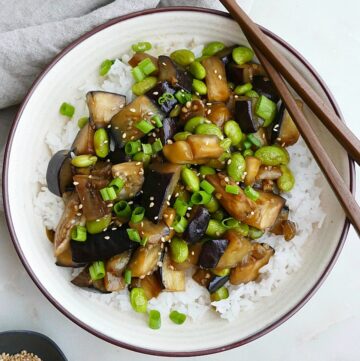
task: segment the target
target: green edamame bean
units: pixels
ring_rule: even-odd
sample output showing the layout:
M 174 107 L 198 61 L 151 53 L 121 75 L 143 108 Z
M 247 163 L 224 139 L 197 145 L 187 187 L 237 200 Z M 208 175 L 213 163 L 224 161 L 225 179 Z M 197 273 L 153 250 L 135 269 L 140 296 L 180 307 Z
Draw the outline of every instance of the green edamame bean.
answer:
M 140 288 L 133 288 L 130 293 L 130 302 L 134 310 L 135 311 L 141 313 L 145 313 L 147 309 L 147 305 L 148 301 L 146 297 L 144 289 Z
M 151 156 L 142 152 L 138 152 L 133 156 L 133 160 L 135 161 L 139 161 L 143 163 L 144 167 L 146 167 L 149 163 L 151 159 Z
M 169 117 L 176 117 L 180 114 L 181 108 L 182 107 L 178 104 L 176 104 L 174 108 L 171 111 L 169 115 L 171 116 Z
M 206 45 L 203 50 L 202 53 L 203 56 L 211 56 L 215 54 L 224 49 L 225 45 L 221 42 L 215 41 L 213 42 L 211 42 Z
M 105 129 L 104 128 L 100 128 L 95 131 L 94 138 L 94 147 L 96 155 L 100 158 L 104 158 L 108 155 L 109 151 L 109 138 L 107 133 Z
M 193 52 L 187 49 L 180 49 L 175 51 L 170 54 L 170 57 L 173 61 L 182 66 L 187 66 L 191 64 L 195 59 L 195 56 Z
M 198 61 L 195 61 L 191 63 L 189 69 L 191 74 L 197 79 L 201 80 L 205 78 L 206 76 L 206 70 L 204 66 Z
M 220 129 L 217 125 L 204 123 L 205 124 L 200 124 L 196 127 L 195 132 L 196 134 L 215 135 L 220 139 L 223 139 L 223 135 Z
M 139 42 L 137 43 L 132 45 L 132 50 L 135 52 L 144 52 L 149 50 L 153 47 L 152 46 L 150 42 Z
M 262 162 L 262 164 L 266 165 L 267 166 L 274 166 L 278 165 L 283 164 L 285 165 L 289 163 L 290 158 L 288 153 L 286 149 L 279 146 L 271 145 L 273 146 L 264 146 L 258 149 L 255 153 L 255 157 L 259 158 Z
M 97 159 L 97 157 L 92 155 L 80 155 L 75 157 L 71 160 L 71 164 L 76 167 L 80 168 L 84 167 L 88 167 L 93 165 L 96 163 Z
M 227 288 L 224 286 L 223 286 L 216 291 L 210 295 L 210 298 L 212 302 L 220 301 L 221 300 L 226 299 L 229 297 L 229 293 Z
M 199 178 L 194 171 L 190 169 L 185 167 L 184 169 L 183 167 L 181 174 L 181 178 L 183 182 L 186 186 L 186 188 L 193 192 L 198 192 L 200 189 L 200 182 Z
M 186 131 L 177 133 L 174 135 L 174 139 L 175 141 L 186 140 L 188 136 L 192 134 L 193 133 L 187 132 L 189 131 Z
M 221 225 L 221 222 L 225 216 L 225 214 L 223 210 L 222 209 L 218 209 L 217 211 L 212 214 L 212 218 L 216 221 L 220 222 Z
M 207 93 L 207 88 L 206 84 L 202 81 L 197 79 L 193 79 L 192 86 L 193 90 L 200 95 L 206 95 Z
M 98 220 L 88 221 L 86 221 L 86 226 L 87 232 L 91 234 L 95 234 L 103 232 L 109 225 L 111 221 L 111 214 L 103 217 Z
M 187 260 L 189 252 L 188 251 L 188 247 L 187 242 L 177 237 L 175 237 L 171 240 L 170 247 L 171 257 L 174 262 L 178 263 L 182 263 Z
M 205 207 L 210 211 L 208 212 L 213 213 L 215 212 L 219 209 L 220 205 L 217 199 L 213 196 L 212 196 L 209 202 L 205 204 Z
M 227 137 L 231 139 L 231 144 L 234 146 L 238 145 L 241 141 L 243 137 L 243 134 L 239 125 L 236 121 L 232 120 L 228 120 L 224 125 L 224 132 Z
M 206 235 L 210 237 L 216 237 L 221 236 L 226 232 L 226 228 L 217 220 L 213 219 L 210 219 L 206 232 Z
M 249 227 L 248 236 L 252 239 L 259 239 L 264 233 L 265 232 L 261 230 L 253 227 Z
M 246 91 L 245 96 L 252 98 L 259 98 L 259 94 L 255 91 L 253 90 L 251 90 L 247 92 Z
M 232 144 L 232 142 L 230 138 L 226 138 L 220 141 L 220 146 L 226 151 L 228 151 L 230 148 Z
M 285 165 L 280 165 L 280 169 L 282 173 L 282 174 L 277 180 L 277 185 L 281 192 L 288 192 L 292 190 L 295 184 L 295 178 L 291 170 Z
M 200 166 L 200 167 L 199 171 L 201 176 L 204 177 L 209 174 L 209 175 L 213 174 L 217 174 L 216 173 L 215 169 L 212 168 L 207 166 Z
M 205 123 L 205 118 L 201 116 L 196 116 L 187 121 L 184 128 L 185 131 L 193 133 L 198 125 L 201 124 Z
M 232 54 L 233 59 L 238 65 L 242 65 L 246 63 L 251 61 L 254 55 L 252 49 L 245 47 L 236 47 L 238 48 L 234 48 Z
M 157 78 L 155 77 L 150 76 L 141 81 L 134 84 L 133 84 L 132 88 L 132 92 L 136 95 L 139 96 L 144 94 L 156 85 L 157 81 Z
M 244 223 L 240 223 L 235 229 L 240 235 L 244 236 L 248 236 L 249 231 L 249 227 L 248 225 Z
M 232 161 L 228 161 L 227 168 L 227 172 L 230 177 L 235 181 L 237 182 L 242 180 L 246 166 L 245 160 L 242 154 L 237 152 L 232 154 L 230 160 Z
M 251 156 L 255 153 L 250 149 L 245 149 L 242 154 L 243 154 L 244 157 Z
M 248 92 L 252 90 L 252 84 L 250 83 L 246 83 L 242 85 L 238 85 L 234 90 L 235 94 L 240 95 L 246 94 Z

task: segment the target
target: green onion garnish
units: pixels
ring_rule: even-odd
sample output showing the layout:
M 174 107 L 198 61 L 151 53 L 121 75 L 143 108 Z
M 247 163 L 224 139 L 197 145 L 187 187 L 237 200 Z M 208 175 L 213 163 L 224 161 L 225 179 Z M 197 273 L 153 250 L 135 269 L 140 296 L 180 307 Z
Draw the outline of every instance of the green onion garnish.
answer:
M 214 192 L 215 188 L 215 187 L 212 186 L 207 180 L 203 180 L 202 182 L 201 180 L 200 187 L 209 194 L 212 194 Z
M 107 187 L 100 189 L 100 193 L 104 201 L 110 201 L 116 199 L 117 196 L 114 187 Z
M 100 76 L 105 76 L 109 71 L 112 65 L 114 64 L 115 60 L 113 60 L 107 59 L 103 61 L 100 66 L 99 73 Z
M 135 154 L 141 150 L 141 141 L 139 140 L 135 141 L 130 141 L 125 144 L 125 152 L 127 155 L 131 155 Z
M 82 117 L 78 119 L 78 123 L 77 123 L 79 128 L 81 129 L 88 123 L 89 119 L 88 117 Z
M 255 153 L 250 149 L 245 149 L 242 154 L 243 154 L 244 157 L 251 156 Z
M 145 246 L 148 240 L 148 237 L 145 237 L 141 239 L 139 243 L 140 243 L 141 246 Z
M 179 198 L 178 197 L 174 203 L 173 207 L 176 211 L 177 214 L 181 216 L 185 216 L 186 213 L 188 209 L 189 205 L 181 199 Z
M 158 104 L 161 105 L 166 102 L 171 100 L 175 99 L 173 94 L 169 93 L 165 93 L 160 97 L 158 99 Z
M 262 94 L 258 99 L 255 106 L 255 111 L 256 115 L 263 119 L 264 119 L 263 127 L 266 127 L 270 125 L 274 119 L 277 111 L 277 104 Z
M 104 262 L 100 261 L 95 261 L 97 262 L 93 262 L 91 266 L 89 267 L 89 271 L 91 279 L 94 281 L 104 278 L 105 274 L 105 267 Z
M 192 100 L 192 94 L 182 89 L 175 93 L 175 98 L 182 104 L 186 104 L 187 102 Z
M 252 84 L 250 83 L 244 83 L 246 84 L 236 86 L 235 90 L 234 88 L 234 93 L 237 95 L 243 95 L 248 92 L 252 90 Z
M 244 194 L 250 199 L 254 201 L 256 201 L 260 196 L 261 195 L 250 186 L 246 186 L 244 190 Z
M 161 316 L 159 311 L 155 310 L 151 310 L 149 313 L 149 321 L 148 323 L 150 328 L 153 329 L 159 329 L 161 326 Z
M 229 229 L 236 228 L 239 226 L 240 222 L 237 220 L 231 217 L 222 220 L 222 224 L 225 228 Z
M 158 129 L 159 128 L 163 127 L 163 124 L 161 119 L 159 115 L 158 114 L 154 115 L 151 119 L 151 120 L 155 125 Z
M 154 126 L 143 119 L 144 120 L 141 120 L 134 126 L 145 134 L 149 133 L 150 131 L 154 129 Z
M 240 187 L 236 185 L 226 185 L 225 187 L 225 191 L 228 193 L 236 195 L 240 193 Z
M 177 215 L 176 216 L 172 225 L 173 229 L 174 227 L 175 232 L 179 233 L 183 233 L 185 230 L 187 226 L 188 222 L 183 216 Z
M 250 149 L 253 145 L 249 140 L 245 140 L 243 144 L 244 148 L 246 149 Z
M 145 208 L 141 207 L 136 207 L 133 211 L 131 217 L 131 222 L 136 223 L 141 222 L 143 220 L 145 212 Z
M 211 197 L 211 195 L 204 191 L 197 191 L 199 192 L 194 192 L 191 197 L 191 203 L 194 204 L 206 204 L 210 201 Z
M 77 241 L 83 242 L 86 241 L 87 237 L 87 232 L 86 227 L 78 225 L 75 225 L 71 230 L 71 239 Z
M 124 274 L 124 278 L 125 284 L 129 285 L 130 283 L 131 285 L 132 274 L 131 270 L 127 269 L 128 270 L 125 270 Z
M 253 134 L 248 134 L 247 137 L 248 140 L 254 145 L 259 148 L 263 145 L 262 144 L 260 140 L 261 139 L 259 139 Z
M 151 155 L 153 154 L 153 149 L 151 144 L 142 144 L 142 149 L 144 154 Z
M 139 42 L 137 43 L 132 45 L 132 47 L 131 47 L 134 52 L 144 52 L 149 50 L 153 47 L 152 46 L 150 42 Z
M 116 203 L 113 208 L 116 215 L 117 216 L 121 218 L 126 218 L 130 217 L 131 213 L 131 208 L 129 204 L 124 200 L 123 200 Z
M 162 143 L 160 139 L 156 139 L 156 140 L 152 145 L 152 153 L 154 153 L 154 154 L 162 150 L 163 148 L 163 147 Z
M 74 114 L 75 110 L 75 107 L 72 105 L 68 103 L 65 102 L 61 104 L 59 111 L 61 115 L 71 118 Z
M 127 231 L 127 233 L 130 239 L 131 240 L 135 242 L 141 243 L 139 242 L 141 242 L 141 238 L 137 230 L 130 228 L 128 228 Z
M 186 315 L 175 310 L 170 313 L 169 317 L 173 323 L 180 325 L 184 323 L 186 319 L 187 316 Z
M 145 58 L 137 65 L 140 69 L 145 75 L 149 75 L 155 71 L 157 70 L 157 68 L 153 62 L 152 62 L 150 58 Z
M 131 71 L 132 75 L 136 82 L 139 82 L 145 79 L 146 76 L 145 75 L 142 71 L 137 65 L 136 67 L 134 67 Z
M 116 194 L 120 192 L 124 186 L 126 181 L 120 178 L 115 178 L 109 183 L 108 187 L 113 187 L 116 193 Z
M 130 295 L 130 302 L 134 310 L 135 311 L 141 313 L 145 313 L 147 309 L 147 305 L 148 301 L 146 297 L 144 289 L 136 287 L 131 290 Z

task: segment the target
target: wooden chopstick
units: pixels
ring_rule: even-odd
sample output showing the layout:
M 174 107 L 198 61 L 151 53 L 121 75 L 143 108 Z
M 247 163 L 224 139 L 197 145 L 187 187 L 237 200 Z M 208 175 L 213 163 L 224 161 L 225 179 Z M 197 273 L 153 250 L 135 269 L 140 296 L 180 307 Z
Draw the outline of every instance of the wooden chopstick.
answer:
M 288 60 L 279 53 L 267 37 L 260 29 L 237 4 L 235 0 L 219 0 L 238 23 L 249 41 L 259 49 L 266 58 L 285 79 L 332 134 L 339 143 L 344 147 L 351 158 L 360 165 L 360 141 L 340 119 L 335 113 L 320 97 L 303 78 L 301 75 Z

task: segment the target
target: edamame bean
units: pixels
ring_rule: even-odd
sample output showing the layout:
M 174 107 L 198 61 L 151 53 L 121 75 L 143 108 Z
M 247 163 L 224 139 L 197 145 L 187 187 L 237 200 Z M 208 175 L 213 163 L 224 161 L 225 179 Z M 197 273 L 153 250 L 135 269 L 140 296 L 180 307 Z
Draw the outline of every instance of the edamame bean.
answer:
M 107 133 L 105 129 L 104 128 L 100 128 L 95 131 L 94 138 L 94 147 L 96 155 L 100 158 L 104 158 L 108 155 L 109 151 L 109 138 Z
M 202 81 L 197 79 L 193 79 L 192 86 L 193 90 L 200 95 L 206 95 L 207 93 L 207 88 L 206 84 Z
M 186 131 L 177 133 L 174 135 L 174 139 L 175 141 L 186 140 L 188 136 L 192 134 L 193 133 L 187 132 L 189 131 Z
M 205 118 L 201 116 L 196 116 L 187 121 L 184 128 L 185 131 L 193 133 L 198 125 L 201 124 L 205 123 Z
M 265 232 L 261 230 L 253 227 L 249 227 L 249 229 L 248 236 L 252 239 L 259 239 L 264 233 Z
M 224 286 L 223 286 L 216 291 L 210 295 L 210 298 L 212 302 L 220 301 L 221 300 L 226 299 L 229 297 L 229 293 L 227 288 Z
M 224 127 L 224 132 L 227 137 L 231 139 L 231 144 L 234 146 L 238 145 L 241 141 L 243 137 L 243 134 L 239 125 L 236 121 L 232 120 L 228 120 L 230 121 L 225 122 Z
M 281 192 L 288 192 L 292 190 L 295 184 L 295 178 L 291 170 L 285 165 L 280 165 L 280 169 L 282 173 L 282 174 L 277 180 L 277 185 Z
M 216 135 L 219 139 L 223 139 L 223 135 L 219 127 L 214 124 L 210 124 L 204 123 L 205 124 L 200 124 L 196 127 L 195 132 L 195 134 Z
M 132 92 L 136 95 L 139 96 L 144 94 L 156 85 L 157 81 L 157 78 L 152 76 L 145 78 L 145 79 L 134 84 L 133 84 L 132 88 Z
M 188 251 L 188 246 L 185 240 L 183 240 L 177 237 L 175 237 L 171 240 L 170 247 L 171 257 L 174 262 L 178 263 L 182 263 L 187 260 L 189 252 Z
M 135 311 L 141 313 L 145 313 L 147 309 L 147 305 L 148 301 L 146 297 L 144 289 L 140 288 L 133 288 L 130 293 L 130 302 L 134 310 Z
M 71 164 L 76 167 L 80 168 L 84 167 L 88 167 L 93 165 L 96 163 L 97 159 L 97 157 L 92 155 L 80 155 L 75 157 L 71 160 Z
M 133 160 L 135 161 L 139 161 L 143 163 L 144 167 L 146 167 L 149 163 L 151 159 L 151 156 L 142 152 L 138 152 L 133 156 Z
M 255 157 L 259 158 L 262 162 L 262 164 L 266 165 L 267 166 L 274 166 L 278 165 L 283 164 L 285 165 L 289 163 L 290 158 L 288 153 L 286 149 L 279 146 L 272 145 L 270 146 L 264 146 L 258 149 L 255 153 Z
M 205 78 L 206 76 L 206 70 L 204 66 L 198 61 L 195 61 L 191 63 L 189 69 L 191 74 L 197 79 L 201 80 Z
M 217 220 L 213 219 L 210 219 L 206 232 L 206 235 L 210 237 L 217 237 L 221 236 L 226 232 L 226 228 Z
M 187 66 L 191 64 L 195 59 L 195 56 L 193 52 L 187 49 L 180 49 L 175 51 L 170 54 L 170 57 L 173 61 L 182 66 Z
M 149 50 L 153 47 L 152 46 L 150 42 L 139 42 L 137 43 L 132 45 L 132 50 L 135 52 L 144 52 Z
M 109 215 L 107 215 L 97 220 L 90 221 L 86 221 L 86 226 L 87 232 L 91 234 L 95 234 L 103 232 L 109 225 L 111 221 L 111 214 Z
M 212 174 L 216 174 L 216 173 L 215 169 L 212 168 L 208 166 L 200 166 L 200 167 L 199 171 L 201 176 L 204 177 L 209 174 L 211 175 Z
M 246 94 L 248 92 L 252 90 L 252 84 L 250 83 L 246 83 L 242 85 L 238 85 L 234 90 L 235 94 L 240 95 Z
M 243 154 L 244 157 L 251 156 L 255 153 L 250 149 L 245 149 L 242 154 Z
M 182 169 L 181 176 L 183 182 L 186 186 L 186 188 L 190 190 L 192 192 L 198 192 L 200 189 L 200 182 L 199 178 L 194 171 L 186 167 Z
M 245 96 L 252 98 L 259 98 L 259 94 L 255 91 L 253 90 L 251 90 L 247 92 L 246 91 Z
M 242 180 L 246 166 L 245 160 L 242 154 L 236 152 L 231 155 L 230 160 L 227 164 L 227 172 L 230 177 L 235 181 L 237 182 Z
M 215 41 L 213 42 L 211 42 L 206 45 L 203 50 L 202 53 L 203 56 L 211 56 L 215 54 L 224 49 L 225 45 L 221 42 Z
M 238 65 L 242 65 L 246 63 L 251 61 L 254 55 L 253 51 L 249 48 L 245 47 L 236 47 L 238 48 L 234 48 L 232 54 L 233 59 Z
M 220 205 L 217 199 L 213 196 L 212 196 L 209 202 L 205 204 L 205 207 L 210 211 L 208 212 L 213 213 L 215 212 L 219 209 Z
M 226 151 L 228 151 L 230 148 L 232 144 L 232 142 L 230 138 L 225 138 L 220 141 L 220 146 Z

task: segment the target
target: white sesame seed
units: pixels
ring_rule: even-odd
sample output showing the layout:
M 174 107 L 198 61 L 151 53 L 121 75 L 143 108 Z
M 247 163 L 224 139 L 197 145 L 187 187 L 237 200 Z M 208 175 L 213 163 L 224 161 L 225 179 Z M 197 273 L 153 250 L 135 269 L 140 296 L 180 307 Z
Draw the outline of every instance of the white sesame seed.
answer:
M 109 240 L 111 238 L 109 236 L 105 236 L 104 239 Z
M 152 95 L 158 95 L 160 93 L 156 91 L 152 93 L 154 94 Z
M 228 165 L 230 165 L 232 161 L 230 158 L 227 162 Z
M 106 127 L 110 129 L 111 128 L 111 124 L 110 124 Z
M 186 213 L 186 216 L 189 217 L 190 217 L 190 213 Z
M 152 202 L 149 204 L 149 208 L 155 207 L 153 206 L 155 205 L 154 202 Z
M 75 185 L 79 185 L 79 182 L 74 181 L 73 184 L 73 185 L 77 186 Z
M 168 139 L 167 142 L 167 144 L 173 144 L 173 141 L 170 139 Z
M 113 203 L 110 203 L 106 206 L 109 208 L 111 208 L 113 205 Z
M 185 106 L 188 108 L 192 107 L 191 106 L 191 101 L 187 101 L 189 102 L 186 102 Z
M 83 214 L 79 212 L 80 213 L 75 214 L 78 216 L 81 216 Z
M 169 207 L 170 206 L 170 202 L 168 201 L 166 201 L 166 203 Z
M 158 220 L 158 216 L 156 216 L 155 215 L 154 220 Z
M 217 68 L 216 70 L 215 68 L 214 73 L 217 74 L 218 72 Z
M 110 229 L 113 231 L 118 230 L 116 229 L 118 228 L 114 227 Z
M 83 204 L 80 204 L 79 207 L 79 209 L 82 209 L 83 208 Z
M 218 79 L 221 80 L 222 80 L 222 76 L 220 75 L 218 75 Z
M 154 199 L 153 195 L 152 197 L 151 195 L 150 200 L 153 201 Z
M 130 108 L 129 110 L 130 112 L 135 113 L 136 111 L 136 109 L 134 108 Z
M 169 201 L 171 199 L 172 195 L 170 193 L 167 198 Z M 178 194 L 178 193 L 177 192 L 177 194 Z M 176 196 L 176 195 L 175 194 L 175 196 Z
M 195 255 L 195 252 L 193 251 L 191 251 L 191 255 Z
M 125 132 L 122 134 L 122 138 L 125 139 L 127 135 Z

